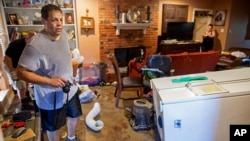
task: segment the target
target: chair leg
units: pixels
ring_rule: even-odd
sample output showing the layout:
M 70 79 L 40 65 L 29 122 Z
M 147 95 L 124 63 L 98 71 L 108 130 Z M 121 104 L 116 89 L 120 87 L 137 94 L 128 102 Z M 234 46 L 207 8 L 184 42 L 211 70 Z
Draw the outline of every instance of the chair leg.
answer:
M 140 98 L 143 98 L 144 96 L 144 88 L 140 88 Z
M 117 95 L 118 89 L 119 89 L 116 85 L 115 94 L 114 92 L 114 97 L 118 96 Z
M 116 99 L 115 106 L 118 107 L 121 93 L 121 89 L 117 88 Z

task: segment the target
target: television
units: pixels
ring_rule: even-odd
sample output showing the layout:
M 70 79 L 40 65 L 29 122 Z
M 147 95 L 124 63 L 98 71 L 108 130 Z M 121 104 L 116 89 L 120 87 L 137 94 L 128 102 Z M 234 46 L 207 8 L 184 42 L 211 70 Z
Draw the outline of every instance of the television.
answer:
M 166 33 L 167 39 L 177 39 L 179 41 L 188 41 L 192 40 L 193 36 L 194 24 L 194 22 L 168 22 L 167 25 L 167 29 Z

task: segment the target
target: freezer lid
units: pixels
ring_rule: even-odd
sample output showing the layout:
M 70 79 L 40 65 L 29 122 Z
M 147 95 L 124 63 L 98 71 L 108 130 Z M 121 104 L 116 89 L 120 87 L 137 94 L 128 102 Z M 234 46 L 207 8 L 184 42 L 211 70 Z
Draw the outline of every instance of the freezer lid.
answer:
M 185 87 L 185 86 L 188 82 L 175 83 L 171 81 L 174 79 L 179 79 L 185 77 L 195 77 L 200 76 L 207 77 L 208 79 L 208 80 L 212 80 L 218 83 L 222 82 L 239 81 L 243 80 L 250 79 L 250 68 L 242 68 L 240 69 L 236 69 L 220 71 L 210 72 L 193 74 L 176 76 L 159 78 L 153 79 L 151 81 L 151 86 L 152 88 L 155 87 L 155 89 L 159 90 L 164 89 L 169 89 L 174 88 Z M 206 81 L 206 80 L 195 80 L 201 82 Z
M 229 83 L 221 83 L 220 85 L 214 84 L 215 85 L 210 84 L 204 85 L 200 85 L 192 87 L 185 87 L 170 89 L 163 89 L 156 92 L 157 96 L 158 94 L 162 105 L 167 104 L 183 102 L 187 102 L 194 101 L 210 99 L 216 99 L 220 98 L 233 97 L 245 95 L 250 95 L 250 81 L 239 81 L 241 82 Z M 216 86 L 218 87 L 213 87 Z

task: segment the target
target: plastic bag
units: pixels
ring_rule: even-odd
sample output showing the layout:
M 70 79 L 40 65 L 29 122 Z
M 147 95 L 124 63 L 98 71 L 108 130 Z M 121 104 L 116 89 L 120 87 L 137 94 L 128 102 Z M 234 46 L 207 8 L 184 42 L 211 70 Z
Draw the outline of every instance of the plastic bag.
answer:
M 87 90 L 83 92 L 79 95 L 79 98 L 81 103 L 85 103 L 90 102 L 97 98 L 96 94 L 92 91 L 91 90 Z

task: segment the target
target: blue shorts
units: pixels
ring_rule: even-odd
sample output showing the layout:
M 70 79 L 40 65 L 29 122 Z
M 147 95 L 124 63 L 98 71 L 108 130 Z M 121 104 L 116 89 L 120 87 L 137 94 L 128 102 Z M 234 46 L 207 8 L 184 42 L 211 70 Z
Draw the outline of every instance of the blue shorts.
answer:
M 45 130 L 51 131 L 55 131 L 61 128 L 66 122 L 66 117 L 76 118 L 82 115 L 82 111 L 80 102 L 79 97 L 79 91 L 74 95 L 62 108 L 53 110 L 49 110 L 39 109 L 40 111 L 41 120 L 42 128 L 45 132 Z

